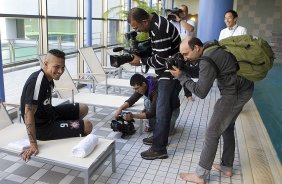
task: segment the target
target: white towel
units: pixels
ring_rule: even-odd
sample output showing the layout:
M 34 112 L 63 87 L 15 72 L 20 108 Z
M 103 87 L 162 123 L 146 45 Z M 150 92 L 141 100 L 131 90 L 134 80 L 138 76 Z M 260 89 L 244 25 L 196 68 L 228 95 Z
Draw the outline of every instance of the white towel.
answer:
M 23 150 L 28 148 L 30 147 L 30 143 L 28 139 L 23 139 L 21 140 L 15 141 L 8 144 L 8 147 L 18 151 L 23 151 Z
M 72 149 L 72 156 L 82 158 L 86 157 L 89 154 L 93 151 L 98 142 L 98 138 L 97 136 L 93 134 L 89 134 L 75 146 Z

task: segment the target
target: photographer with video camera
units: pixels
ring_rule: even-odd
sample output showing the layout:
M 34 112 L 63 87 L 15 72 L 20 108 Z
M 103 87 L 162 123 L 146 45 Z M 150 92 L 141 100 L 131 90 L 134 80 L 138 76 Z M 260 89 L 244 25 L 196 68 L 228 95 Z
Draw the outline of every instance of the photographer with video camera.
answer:
M 145 109 L 140 113 L 136 113 L 134 114 L 130 112 L 123 115 L 124 120 L 128 121 L 134 118 L 139 119 L 148 119 L 149 121 L 149 127 L 147 127 L 151 130 L 154 130 L 155 125 L 156 121 L 156 107 L 158 88 L 158 82 L 156 78 L 151 76 L 149 76 L 145 78 L 143 75 L 139 74 L 134 74 L 131 78 L 130 80 L 130 84 L 133 88 L 135 91 L 129 99 L 125 101 L 123 105 L 122 105 L 116 110 L 115 115 L 115 119 L 118 119 L 123 110 L 128 108 L 135 104 L 143 95 L 144 99 L 144 103 Z M 172 102 L 172 106 L 173 112 L 172 117 L 170 123 L 170 129 L 169 133 L 172 134 L 175 124 L 177 118 L 178 118 L 180 111 L 179 106 L 180 108 L 180 104 L 179 101 L 174 101 L 176 102 Z M 143 143 L 147 145 L 152 145 L 153 139 L 153 137 L 148 137 L 143 140 Z
M 126 54 L 118 55 L 110 55 L 110 62 L 111 66 L 116 67 L 121 67 L 119 66 L 130 62 L 134 59 L 134 55 L 136 55 L 142 58 L 145 57 L 151 56 L 152 51 L 151 46 L 150 40 L 144 40 L 140 41 L 136 39 L 137 35 L 137 33 L 136 31 L 133 31 L 129 32 L 124 34 L 124 35 L 127 42 L 130 43 L 131 47 L 127 48 L 123 47 L 117 47 L 113 48 L 113 52 L 117 52 L 124 51 L 125 53 Z
M 166 62 L 168 58 L 178 52 L 181 39 L 177 30 L 167 19 L 154 13 L 150 14 L 143 9 L 139 8 L 132 8 L 129 12 L 128 17 L 128 21 L 132 28 L 138 32 L 148 32 L 151 40 L 152 54 L 148 57 L 141 58 L 135 54 L 133 60 L 129 63 L 138 67 L 141 64 L 154 68 L 158 79 L 158 94 L 156 105 L 156 123 L 153 132 L 153 142 L 151 148 L 141 153 L 141 158 L 150 160 L 159 159 L 164 159 L 168 157 L 167 151 L 166 147 L 168 143 L 169 130 L 173 109 L 171 103 L 179 101 L 179 97 L 178 97 L 181 87 L 179 81 L 174 78 L 166 67 Z

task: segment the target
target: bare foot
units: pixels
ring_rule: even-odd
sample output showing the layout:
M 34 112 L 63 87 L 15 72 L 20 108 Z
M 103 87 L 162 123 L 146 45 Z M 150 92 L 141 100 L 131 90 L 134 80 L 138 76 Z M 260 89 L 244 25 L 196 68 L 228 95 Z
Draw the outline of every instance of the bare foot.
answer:
M 188 96 L 190 97 L 187 97 L 188 101 L 194 101 L 194 98 L 192 96 Z
M 222 172 L 225 176 L 230 177 L 233 175 L 232 172 L 233 171 L 226 171 L 222 169 L 220 164 L 213 164 L 213 167 L 218 170 Z
M 180 175 L 180 178 L 186 181 L 192 182 L 198 184 L 205 184 L 205 180 L 201 178 L 200 178 L 195 174 L 183 173 L 178 174 Z

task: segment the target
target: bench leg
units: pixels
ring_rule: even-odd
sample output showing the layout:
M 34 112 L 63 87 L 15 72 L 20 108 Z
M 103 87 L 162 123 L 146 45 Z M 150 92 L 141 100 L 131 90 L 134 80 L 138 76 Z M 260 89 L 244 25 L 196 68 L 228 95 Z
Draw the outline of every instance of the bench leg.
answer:
M 89 182 L 90 180 L 88 171 L 85 171 L 84 174 L 85 175 L 84 180 L 84 184 L 89 184 Z
M 144 127 L 144 123 L 143 119 L 140 119 L 139 131 L 140 135 L 142 135 Z
M 115 142 L 114 144 L 112 154 L 112 172 L 116 172 L 116 159 L 115 146 Z

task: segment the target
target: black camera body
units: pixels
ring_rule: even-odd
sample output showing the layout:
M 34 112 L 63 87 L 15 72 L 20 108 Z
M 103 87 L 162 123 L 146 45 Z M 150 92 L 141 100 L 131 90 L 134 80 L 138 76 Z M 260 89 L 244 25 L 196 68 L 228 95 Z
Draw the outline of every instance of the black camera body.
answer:
M 185 62 L 183 56 L 179 53 L 174 54 L 172 57 L 171 57 L 167 59 L 166 60 L 166 69 L 173 70 L 173 67 L 171 66 L 175 66 L 181 70 L 183 70 L 187 69 L 188 65 L 188 62 Z
M 151 56 L 152 52 L 151 44 L 150 40 L 148 40 L 140 41 L 136 39 L 137 33 L 136 31 L 131 31 L 133 32 L 125 33 L 125 37 L 127 41 L 130 41 L 131 39 L 131 44 L 132 46 L 128 48 L 118 47 L 114 48 L 113 51 L 114 52 L 124 51 L 128 53 L 129 54 L 117 55 L 110 55 L 110 62 L 111 66 L 116 67 L 118 67 L 123 64 L 131 62 L 134 58 L 135 57 L 131 54 L 135 54 L 138 56 L 142 58 Z
M 129 121 L 125 121 L 123 117 L 124 114 L 120 114 L 117 119 L 118 120 L 112 120 L 111 125 L 111 129 L 112 127 L 113 131 L 117 132 L 121 132 L 122 134 L 121 138 L 125 138 L 125 136 L 132 135 L 136 132 L 135 128 L 133 123 L 135 122 L 134 119 L 132 119 Z
M 172 9 L 166 9 L 167 13 L 168 12 L 167 18 L 170 22 L 170 20 L 175 21 L 176 21 L 176 16 L 175 16 L 176 14 L 179 18 L 180 17 L 180 13 L 184 12 L 180 9 L 176 7 Z
M 166 62 L 166 68 L 170 70 L 173 70 L 173 67 L 171 66 L 176 66 L 178 68 L 182 71 L 189 75 L 189 77 L 194 78 L 198 78 L 199 76 L 199 67 L 198 62 L 196 65 L 192 65 L 191 63 L 187 61 L 187 62 L 185 61 L 180 53 L 176 53 L 173 57 L 167 59 Z

